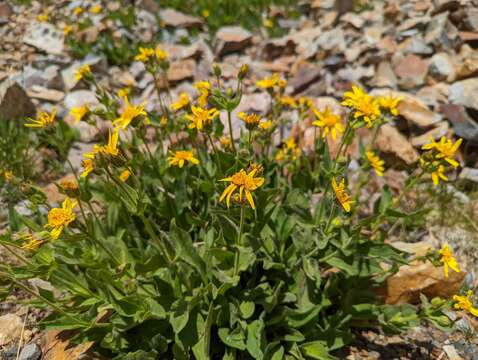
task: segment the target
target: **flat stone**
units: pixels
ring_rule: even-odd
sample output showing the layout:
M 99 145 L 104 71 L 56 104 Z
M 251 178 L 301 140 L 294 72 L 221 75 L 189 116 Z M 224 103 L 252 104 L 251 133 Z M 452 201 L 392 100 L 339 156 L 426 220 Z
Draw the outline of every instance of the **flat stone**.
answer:
M 20 337 L 23 325 L 22 319 L 18 316 L 12 313 L 0 316 L 0 346 L 7 345 L 13 341 L 17 341 Z
M 182 28 L 201 27 L 203 23 L 202 24 L 202 20 L 196 17 L 190 16 L 170 8 L 162 10 L 159 13 L 161 20 L 165 26 L 176 28 Z
M 455 66 L 453 62 L 451 57 L 445 52 L 434 54 L 430 60 L 429 69 L 429 74 L 434 78 L 439 81 L 443 81 L 452 82 L 456 79 L 456 73 Z
M 461 105 L 475 109 L 478 109 L 478 104 L 476 96 L 478 93 L 478 78 L 472 78 L 460 81 L 459 81 L 452 84 L 449 89 L 449 101 L 453 104 L 457 105 Z
M 220 28 L 216 34 L 216 53 L 221 56 L 229 53 L 234 52 L 240 51 L 252 44 L 252 34 L 248 31 L 238 26 L 227 26 Z
M 404 54 L 410 53 L 420 55 L 428 55 L 433 53 L 433 48 L 427 45 L 420 33 L 419 35 L 413 36 L 408 38 L 401 43 L 400 43 L 399 48 Z
M 408 89 L 416 87 L 424 84 L 425 79 L 428 69 L 428 60 L 412 54 L 409 54 L 402 58 L 395 60 L 393 64 L 394 71 L 399 79 L 399 85 L 403 88 Z
M 478 9 L 476 8 L 470 8 L 466 10 L 466 15 L 464 23 L 468 30 L 478 32 Z
M 94 92 L 89 90 L 77 90 L 69 93 L 65 96 L 64 100 L 64 104 L 66 108 L 70 109 L 74 107 L 78 107 L 85 104 L 93 106 L 93 107 L 100 103 L 99 102 Z
M 14 14 L 14 12 L 10 4 L 4 1 L 5 2 L 0 2 L 0 24 L 5 24 L 9 22 L 9 18 Z
M 383 61 L 378 64 L 375 75 L 372 81 L 373 85 L 377 87 L 386 87 L 395 88 L 397 84 L 397 79 L 391 65 L 388 61 Z
M 29 343 L 22 349 L 19 356 L 19 360 L 37 360 L 41 358 L 42 352 L 40 347 L 35 343 Z
M 402 160 L 407 164 L 412 164 L 417 161 L 419 156 L 417 152 L 410 143 L 396 128 L 389 124 L 385 124 L 380 128 L 375 144 L 379 150 L 385 153 L 390 153 L 394 155 Z
M 471 118 L 468 114 L 463 106 L 450 104 L 443 104 L 440 106 L 440 110 L 448 120 L 452 123 L 454 131 L 458 136 L 467 140 L 478 142 L 478 123 Z
M 411 144 L 415 147 L 420 147 L 430 142 L 430 138 L 437 140 L 446 135 L 449 129 L 449 123 L 446 121 L 442 121 L 436 125 L 436 127 L 428 131 L 421 135 L 412 137 L 410 140 Z
M 37 85 L 33 85 L 27 93 L 27 95 L 31 97 L 32 98 L 54 102 L 58 102 L 62 100 L 64 98 L 65 94 L 64 92 L 57 90 L 45 88 L 45 87 Z
M 460 179 L 464 179 L 472 181 L 478 183 L 478 169 L 468 167 L 464 167 L 461 171 L 459 177 Z
M 448 19 L 448 11 L 434 16 L 428 25 L 425 36 L 425 40 L 429 45 L 433 45 L 436 49 L 449 50 L 453 50 L 456 46 L 458 44 L 459 36 L 458 30 L 456 28 Z
M 28 45 L 32 46 L 41 51 L 45 52 L 49 54 L 58 55 L 62 55 L 64 50 L 64 36 L 62 32 L 55 28 L 52 24 L 44 22 L 40 23 L 34 21 L 28 28 L 24 37 L 23 42 Z
M 5 119 L 11 119 L 22 118 L 35 115 L 35 107 L 24 89 L 15 81 L 8 79 L 0 84 L 0 120 Z
M 319 79 L 321 75 L 321 69 L 316 65 L 312 64 L 308 62 L 304 62 L 299 66 L 297 67 L 297 71 L 289 81 L 288 83 L 293 89 L 293 93 L 297 93 L 301 92 L 307 88 L 313 83 Z
M 195 73 L 196 69 L 196 62 L 192 59 L 188 59 L 177 62 L 171 64 L 167 74 L 169 81 L 173 83 L 194 78 Z

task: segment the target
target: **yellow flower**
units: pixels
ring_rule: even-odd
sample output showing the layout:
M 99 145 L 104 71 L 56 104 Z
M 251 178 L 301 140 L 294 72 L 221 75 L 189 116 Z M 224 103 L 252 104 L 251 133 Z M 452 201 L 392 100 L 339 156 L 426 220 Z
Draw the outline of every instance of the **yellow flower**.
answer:
M 77 218 L 72 209 L 77 205 L 77 201 L 72 201 L 67 197 L 63 202 L 61 208 L 54 208 L 49 211 L 48 216 L 48 222 L 45 226 L 45 228 L 51 228 L 50 235 L 53 239 L 57 239 L 61 234 L 64 228 Z
M 207 9 L 203 9 L 201 13 L 204 18 L 206 18 L 210 16 L 210 11 Z
M 99 4 L 97 4 L 90 7 L 89 12 L 93 14 L 99 14 L 102 10 L 102 6 Z
M 119 118 L 113 121 L 113 125 L 122 129 L 126 129 L 131 122 L 136 118 L 140 116 L 146 116 L 147 114 L 144 108 L 146 104 L 145 102 L 139 105 L 135 106 L 131 104 L 127 98 L 125 98 L 126 106 Z
M 285 96 L 280 97 L 279 99 L 280 103 L 284 106 L 288 106 L 293 108 L 297 107 L 297 103 L 295 99 L 293 97 L 284 95 Z
M 49 20 L 49 16 L 47 12 L 40 14 L 37 16 L 37 20 L 40 22 L 47 22 Z
M 59 182 L 59 186 L 62 187 L 60 188 L 66 191 L 76 191 L 78 188 L 78 183 L 74 180 L 64 179 Z
M 232 183 L 226 187 L 219 200 L 220 202 L 226 199 L 226 203 L 229 208 L 230 202 L 231 197 L 236 190 L 239 189 L 239 200 L 242 201 L 243 191 L 245 194 L 246 198 L 250 205 L 252 209 L 255 209 L 254 201 L 251 193 L 264 184 L 264 178 L 260 177 L 254 177 L 259 168 L 254 168 L 248 173 L 243 169 L 231 176 L 220 180 L 221 181 L 226 181 Z
M 313 105 L 313 100 L 307 97 L 301 97 L 298 102 L 300 106 L 307 108 L 311 108 Z
M 453 299 L 456 303 L 454 304 L 454 308 L 458 310 L 461 309 L 461 310 L 465 310 L 469 312 L 473 315 L 477 317 L 478 317 L 478 309 L 475 308 L 471 300 L 473 293 L 470 289 L 465 296 L 455 295 L 454 294 Z
M 179 166 L 177 167 L 181 168 L 184 166 L 185 162 L 189 162 L 193 164 L 198 164 L 200 163 L 198 159 L 194 157 L 194 155 L 192 151 L 177 151 L 173 153 L 170 154 L 172 155 L 168 157 L 168 161 L 170 166 Z
M 440 262 L 443 263 L 445 277 L 448 278 L 449 272 L 449 268 L 450 268 L 454 271 L 459 273 L 461 271 L 459 267 L 458 263 L 448 245 L 444 245 L 440 251 L 441 259 L 440 257 Z
M 64 25 L 63 30 L 64 35 L 68 35 L 73 32 L 73 26 L 69 25 Z
M 83 159 L 82 162 L 83 171 L 80 176 L 83 177 L 87 177 L 90 173 L 94 171 L 95 167 L 94 166 L 94 160 L 89 158 L 85 159 Z
M 191 109 L 192 113 L 185 116 L 191 123 L 188 127 L 192 129 L 196 128 L 198 131 L 202 131 L 204 127 L 208 126 L 212 121 L 219 113 L 218 109 L 213 108 L 209 109 L 204 109 L 200 107 L 192 106 Z
M 98 152 L 99 152 L 106 155 L 117 156 L 119 152 L 119 150 L 117 147 L 119 136 L 119 129 L 117 128 L 112 132 L 110 131 L 107 145 L 103 146 L 100 147 Z
M 261 120 L 261 116 L 257 114 L 248 114 L 244 112 L 239 112 L 238 115 L 239 118 L 244 121 L 245 124 L 247 129 L 252 130 L 259 125 L 259 124 Z
M 346 193 L 345 186 L 345 181 L 343 178 L 340 183 L 338 185 L 334 177 L 332 180 L 332 187 L 335 193 L 337 199 L 341 205 L 343 209 L 347 212 L 351 212 L 351 206 L 352 202 L 350 196 Z
M 285 87 L 286 83 L 286 81 L 280 78 L 278 73 L 274 73 L 271 77 L 267 77 L 256 82 L 256 86 L 260 88 L 267 89 L 273 88 L 274 86 Z
M 322 133 L 322 137 L 326 137 L 330 131 L 333 139 L 336 140 L 337 132 L 342 133 L 344 132 L 344 128 L 341 122 L 340 116 L 333 113 L 329 107 L 326 107 L 324 111 L 322 112 L 315 109 L 313 111 L 318 120 L 314 121 L 312 124 L 319 127 L 323 129 Z
M 75 119 L 76 123 L 77 122 L 81 121 L 90 110 L 87 104 L 84 104 L 84 105 L 77 107 L 75 107 L 71 108 L 70 113 Z
M 89 65 L 87 64 L 85 64 L 77 69 L 75 72 L 75 79 L 78 81 L 82 80 L 82 79 L 91 74 L 91 69 Z
M 267 18 L 263 19 L 263 26 L 268 28 L 272 28 L 274 24 L 272 20 Z
M 272 126 L 273 125 L 273 121 L 271 120 L 267 120 L 269 121 L 265 121 L 258 124 L 259 128 L 264 131 L 268 131 Z
M 378 176 L 383 176 L 384 172 L 384 161 L 372 151 L 366 151 L 366 156 L 368 161 L 370 165 Z
M 131 174 L 131 173 L 130 169 L 125 169 L 127 170 L 122 171 L 120 175 L 119 176 L 119 177 L 122 182 L 126 182 L 129 178 Z
M 27 234 L 23 236 L 24 243 L 21 247 L 21 249 L 29 251 L 33 251 L 39 248 L 40 245 L 44 243 L 45 240 L 36 238 L 31 234 Z
M 6 182 L 10 182 L 12 181 L 14 176 L 12 171 L 6 170 L 5 170 L 3 174 L 4 177 Z
M 77 16 L 81 14 L 82 12 L 83 14 L 83 9 L 81 7 L 77 6 L 73 11 L 73 14 Z
M 230 148 L 231 146 L 231 141 L 230 136 L 221 136 L 219 140 L 223 148 Z
M 397 98 L 390 96 L 381 96 L 377 98 L 380 107 L 384 110 L 395 116 L 399 115 L 398 114 L 398 110 L 397 108 L 398 104 L 402 101 L 402 98 Z
M 127 87 L 123 87 L 125 88 L 119 89 L 117 93 L 118 97 L 123 98 L 127 98 L 129 95 L 131 91 L 131 88 Z
M 375 98 L 363 91 L 364 90 L 357 86 L 352 86 L 352 91 L 345 92 L 344 96 L 344 100 L 341 104 L 350 108 L 353 109 L 353 115 L 355 119 L 362 118 L 367 123 L 367 127 L 371 127 L 374 120 L 376 120 L 380 115 L 380 107 L 378 102 Z
M 168 53 L 162 49 L 158 46 L 155 50 L 155 55 L 157 60 L 160 61 L 166 60 L 168 56 Z
M 40 113 L 36 119 L 29 118 L 30 123 L 28 123 L 24 125 L 25 127 L 38 128 L 43 128 L 48 126 L 54 123 L 55 121 L 57 109 L 53 108 L 51 113 L 50 114 L 46 112 L 40 112 Z
M 155 55 L 155 51 L 153 48 L 149 48 L 139 47 L 139 54 L 137 54 L 134 59 L 134 60 L 138 61 L 145 62 L 149 61 L 150 58 Z
M 207 106 L 207 99 L 209 95 L 211 88 L 211 84 L 207 81 L 202 81 L 194 84 L 193 86 L 197 89 L 200 94 L 197 100 L 199 106 L 203 108 Z
M 170 105 L 171 110 L 176 111 L 177 111 L 185 107 L 190 103 L 190 99 L 188 93 L 184 92 L 182 92 L 179 96 L 178 100 Z
M 454 144 L 452 140 L 447 139 L 443 136 L 438 143 L 432 138 L 430 143 L 422 146 L 422 150 L 431 150 L 436 149 L 438 152 L 435 159 L 443 159 L 455 168 L 459 166 L 459 163 L 455 160 L 453 158 L 455 154 L 462 142 L 462 139 L 457 140 Z
M 444 181 L 448 181 L 448 179 L 445 174 L 445 167 L 442 165 L 438 165 L 438 166 L 435 171 L 434 170 L 431 174 L 432 181 L 434 185 L 434 186 L 438 186 L 440 179 L 441 179 Z

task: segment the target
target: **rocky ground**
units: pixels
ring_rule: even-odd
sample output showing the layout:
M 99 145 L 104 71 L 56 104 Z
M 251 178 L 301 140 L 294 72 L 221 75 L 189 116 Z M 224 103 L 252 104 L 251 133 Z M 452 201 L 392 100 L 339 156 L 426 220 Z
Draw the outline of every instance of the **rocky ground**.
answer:
M 170 55 L 171 65 L 168 73 L 173 99 L 183 90 L 195 96 L 192 82 L 208 79 L 213 62 L 220 64 L 226 82 L 234 77 L 241 64 L 249 64 L 251 69 L 243 101 L 236 112 L 250 110 L 265 113 L 270 105 L 268 94 L 256 92 L 255 81 L 274 72 L 279 72 L 288 78 L 287 94 L 310 96 L 317 107 L 336 106 L 344 91 L 354 82 L 374 92 L 390 92 L 404 99 L 399 106 L 400 119 L 397 123 L 384 126 L 375 144 L 387 157 L 387 172 L 383 181 L 396 191 L 400 191 L 407 166 L 417 160 L 419 148 L 432 137 L 437 139 L 444 135 L 455 135 L 466 140 L 462 150 L 462 168 L 456 175 L 456 186 L 450 186 L 442 197 L 433 199 L 437 210 L 430 215 L 422 233 L 411 234 L 398 231 L 393 241 L 411 254 L 417 254 L 446 241 L 456 249 L 463 264 L 469 271 L 464 280 L 470 288 L 476 285 L 476 257 L 478 206 L 476 193 L 478 179 L 478 0 L 392 0 L 363 2 L 357 10 L 351 1 L 316 0 L 300 2 L 301 17 L 286 18 L 280 8 L 271 9 L 264 17 L 273 20 L 286 36 L 270 38 L 268 25 L 250 31 L 237 26 L 221 27 L 214 36 L 209 32 L 203 19 L 159 7 L 154 0 L 137 1 L 137 24 L 127 31 L 111 19 L 105 20 L 103 13 L 119 9 L 119 2 L 105 1 L 103 12 L 91 16 L 91 25 L 78 34 L 86 44 L 94 44 L 103 32 L 110 31 L 115 41 L 125 38 L 146 42 L 156 39 Z M 148 101 L 147 110 L 159 107 L 154 88 L 153 79 L 140 62 L 133 62 L 119 66 L 109 64 L 107 56 L 97 52 L 82 59 L 74 58 L 63 34 L 64 26 L 73 20 L 75 7 L 100 3 L 91 1 L 63 1 L 47 6 L 34 1 L 29 7 L 0 1 L 0 119 L 9 119 L 33 115 L 35 111 L 57 108 L 59 116 L 69 120 L 69 109 L 87 103 L 93 107 L 97 102 L 94 92 L 75 81 L 74 72 L 80 65 L 89 64 L 103 85 L 115 89 L 131 86 L 136 90 L 135 102 Z M 337 355 L 344 359 L 478 359 L 478 347 L 474 345 L 476 322 L 464 316 L 459 322 L 461 330 L 450 335 L 422 326 L 402 336 L 387 336 L 371 331 L 359 332 L 355 343 Z M 0 345 L 4 359 L 75 359 L 89 347 L 65 349 L 67 342 L 52 332 L 42 333 L 34 326 L 43 313 L 21 305 L 21 300 L 0 306 Z M 430 265 L 405 267 L 389 285 L 387 302 L 397 302 L 416 297 L 420 293 L 447 296 L 460 287 L 463 277 L 452 277 L 447 280 Z M 82 154 L 88 150 L 106 128 L 96 128 L 83 122 L 71 123 L 79 132 L 79 139 L 69 149 L 68 157 L 74 167 L 80 168 Z M 47 184 L 59 174 L 44 172 L 41 178 L 50 201 L 57 202 L 60 198 L 55 186 Z M 304 149 L 309 148 L 313 136 L 305 137 Z M 410 202 L 423 201 L 420 190 Z M 0 223 L 5 223 L 5 211 L 0 208 Z M 373 198 L 373 189 L 368 189 L 362 196 Z M 39 14 L 50 14 L 47 21 L 38 20 Z M 416 281 L 421 277 L 431 279 L 431 283 Z

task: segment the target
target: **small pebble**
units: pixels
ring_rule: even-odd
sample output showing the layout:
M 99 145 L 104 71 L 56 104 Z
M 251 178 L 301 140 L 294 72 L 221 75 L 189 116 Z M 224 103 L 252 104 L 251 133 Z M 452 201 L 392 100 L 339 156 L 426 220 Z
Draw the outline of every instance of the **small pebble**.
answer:
M 40 347 L 35 343 L 29 343 L 22 349 L 20 353 L 19 360 L 36 360 L 40 359 L 42 353 Z

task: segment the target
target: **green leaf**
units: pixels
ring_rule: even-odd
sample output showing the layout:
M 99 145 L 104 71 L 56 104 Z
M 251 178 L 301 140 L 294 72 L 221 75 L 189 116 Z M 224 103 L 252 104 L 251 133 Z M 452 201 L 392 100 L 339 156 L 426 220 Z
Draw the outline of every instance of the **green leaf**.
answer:
M 319 360 L 331 360 L 336 359 L 336 358 L 330 355 L 326 346 L 323 342 L 319 341 L 312 341 L 314 342 L 310 342 L 300 345 L 300 349 L 303 355 L 309 358 Z
M 264 355 L 263 351 L 264 343 L 264 336 L 263 332 L 264 328 L 264 322 L 260 319 L 254 321 L 247 325 L 247 340 L 246 344 L 247 350 L 251 356 L 255 359 L 259 360 L 263 359 Z
M 244 333 L 242 329 L 237 327 L 231 332 L 229 328 L 219 328 L 218 333 L 219 337 L 223 343 L 229 346 L 241 350 L 246 350 L 246 345 L 244 341 L 245 337 Z
M 210 360 L 210 347 L 211 327 L 213 323 L 215 315 L 215 312 L 213 307 L 213 303 L 211 302 L 205 324 L 202 328 L 197 330 L 200 332 L 200 339 L 193 347 L 193 352 L 197 360 Z
M 243 301 L 240 305 L 240 309 L 242 318 L 246 319 L 250 318 L 253 314 L 255 310 L 255 303 L 252 301 Z

